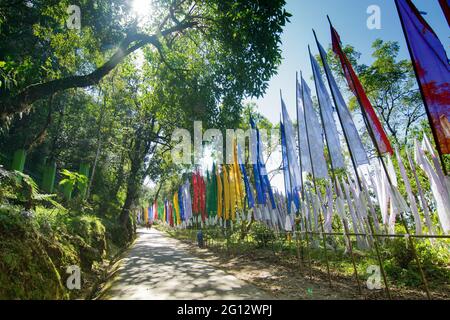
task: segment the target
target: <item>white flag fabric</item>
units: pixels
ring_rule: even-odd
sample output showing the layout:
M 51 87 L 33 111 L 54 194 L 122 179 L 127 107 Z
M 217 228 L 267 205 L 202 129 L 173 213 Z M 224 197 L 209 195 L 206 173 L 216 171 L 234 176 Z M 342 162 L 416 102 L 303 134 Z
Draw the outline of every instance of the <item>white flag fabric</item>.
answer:
M 415 159 L 417 163 L 427 175 L 429 179 L 431 185 L 431 189 L 436 202 L 437 211 L 442 228 L 446 234 L 450 234 L 450 196 L 447 185 L 444 180 L 442 181 L 420 147 L 418 142 L 416 139 L 415 144 Z
M 427 134 L 424 133 L 423 135 L 422 148 L 424 151 L 430 153 L 432 157 L 436 157 L 436 154 L 428 137 Z
M 300 84 L 296 80 L 297 100 L 297 111 L 298 133 L 298 144 L 300 152 L 301 168 L 301 173 L 312 173 L 312 169 L 309 154 L 309 147 L 308 140 L 306 132 L 306 128 L 304 112 L 304 106 L 302 96 L 302 90 Z
M 349 232 L 348 223 L 348 221 L 345 215 L 345 203 L 344 194 L 343 194 L 341 185 L 339 180 L 337 180 L 336 183 L 337 187 L 336 194 L 336 207 L 338 215 L 340 219 L 341 223 L 344 227 L 344 235 L 345 235 Z M 350 245 L 349 240 L 346 235 L 344 238 L 347 253 L 350 249 Z
M 397 185 L 398 185 L 394 167 L 393 166 L 392 161 L 390 157 L 388 157 L 388 162 L 387 166 L 388 174 L 391 180 L 392 185 L 390 187 L 390 211 L 388 223 L 389 227 L 389 231 L 391 234 L 395 234 L 395 228 L 396 216 L 398 212 L 398 208 L 396 205 L 393 192 L 393 187 L 397 187 Z
M 383 225 L 387 226 L 389 219 L 388 209 L 390 197 L 390 189 L 388 180 L 384 171 L 381 166 L 380 162 L 375 168 L 375 181 L 376 185 L 379 204 L 381 213 L 382 221 Z
M 313 106 L 310 89 L 302 77 L 301 78 L 302 95 L 304 104 L 304 112 L 306 120 L 306 129 L 309 140 L 309 149 L 312 161 L 312 167 L 314 174 L 315 178 L 324 178 L 328 179 L 328 175 L 327 164 L 325 160 L 324 153 L 324 149 L 323 138 L 320 124 L 316 113 Z
M 322 123 L 325 133 L 331 160 L 334 169 L 341 168 L 345 168 L 344 158 L 343 157 L 338 133 L 333 113 L 333 106 L 329 95 L 322 78 L 319 66 L 315 58 L 310 53 L 310 56 L 317 94 L 323 123 Z
M 389 186 L 390 198 L 391 203 L 389 221 L 389 227 L 390 233 L 395 234 L 395 224 L 397 215 L 401 212 L 405 213 L 411 211 L 408 205 L 401 194 L 398 189 L 398 182 L 395 170 L 390 156 L 388 156 L 388 161 L 387 168 L 389 176 L 391 183 Z
M 314 193 L 310 193 L 310 200 L 312 205 L 314 217 L 314 231 L 317 232 L 319 231 L 319 218 L 320 212 L 319 205 L 320 207 L 319 201 L 316 194 Z
M 329 81 L 330 89 L 332 93 L 335 98 L 336 108 L 340 118 L 343 129 L 346 134 L 349 146 L 349 148 L 352 153 L 356 163 L 358 165 L 368 164 L 369 162 L 368 158 L 356 128 L 350 112 L 340 91 L 335 79 L 333 75 L 326 59 L 327 54 L 326 53 L 322 46 L 318 43 L 319 50 L 321 51 L 321 56 L 324 57 L 323 62 L 324 67 L 326 75 Z
M 286 216 L 284 227 L 284 230 L 287 231 L 292 231 L 292 227 L 291 220 L 289 216 Z
M 442 185 L 446 186 L 447 189 L 450 193 L 450 177 L 446 177 L 442 169 L 441 164 L 438 157 L 437 157 L 436 153 L 433 148 L 426 134 L 424 134 L 424 138 L 422 143 L 424 147 L 423 150 L 429 152 L 431 155 L 435 170 L 438 176 L 441 181 Z
M 332 228 L 333 210 L 334 201 L 333 200 L 333 193 L 331 185 L 328 182 L 326 187 L 327 205 L 327 215 L 324 227 L 327 232 L 332 232 Z
M 412 191 L 411 185 L 409 179 L 407 175 L 406 170 L 399 152 L 397 145 L 395 147 L 395 152 L 397 159 L 400 171 L 401 176 L 405 185 L 406 190 L 408 197 L 415 224 L 415 228 L 417 236 L 422 234 L 422 224 L 420 216 L 418 210 L 416 200 Z
M 291 187 L 293 194 L 293 198 L 298 196 L 300 194 L 302 186 L 301 172 L 300 171 L 299 163 L 296 151 L 295 135 L 292 123 L 285 104 L 281 97 L 282 112 L 283 116 L 285 133 L 287 154 L 289 167 L 289 172 L 291 176 Z
M 407 151 L 407 156 L 410 167 L 411 170 L 414 176 L 416 184 L 418 190 L 418 194 L 422 208 L 425 217 L 425 221 L 428 228 L 428 233 L 432 235 L 436 234 L 435 231 L 434 226 L 431 219 L 431 214 L 430 214 L 427 201 L 424 195 L 424 192 L 419 179 L 417 175 L 416 167 L 414 162 L 408 150 Z
M 352 221 L 352 227 L 355 234 L 362 233 L 359 230 L 358 225 L 359 225 L 354 206 L 350 194 L 349 185 L 344 181 L 343 180 L 342 184 L 344 188 L 346 198 Z M 362 237 L 358 235 L 359 236 L 356 236 L 358 247 L 358 248 L 363 249 L 367 247 Z
M 374 225 L 375 232 L 379 234 L 381 231 L 379 222 L 375 208 L 369 192 L 369 188 L 365 179 L 363 175 L 362 177 L 362 184 L 367 202 L 369 207 L 370 213 L 371 214 Z M 373 188 L 376 190 L 376 187 Z
M 348 176 L 349 185 L 351 193 L 353 196 L 355 207 L 355 211 L 357 219 L 359 229 L 362 233 L 369 234 L 370 234 L 370 230 L 366 229 L 366 225 L 367 213 L 368 210 L 366 202 L 364 198 L 364 195 L 359 188 L 354 184 L 352 180 Z

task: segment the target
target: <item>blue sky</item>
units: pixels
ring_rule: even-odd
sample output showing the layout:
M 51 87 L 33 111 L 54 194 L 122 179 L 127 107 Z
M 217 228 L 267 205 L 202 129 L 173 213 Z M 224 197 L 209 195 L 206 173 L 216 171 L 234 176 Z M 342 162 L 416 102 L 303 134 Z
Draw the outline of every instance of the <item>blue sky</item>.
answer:
M 362 54 L 360 62 L 368 64 L 372 61 L 371 52 L 371 44 L 375 39 L 380 38 L 387 41 L 391 40 L 400 42 L 400 58 L 409 58 L 408 52 L 395 6 L 394 0 L 287 0 L 286 10 L 292 14 L 291 21 L 285 28 L 282 37 L 282 51 L 283 61 L 276 76 L 271 79 L 269 87 L 264 97 L 256 101 L 260 112 L 273 122 L 279 121 L 280 107 L 279 90 L 282 89 L 284 98 L 293 119 L 295 114 L 295 71 L 302 71 L 311 88 L 314 88 L 311 80 L 311 70 L 307 47 L 310 43 L 313 54 L 318 54 L 311 29 L 315 28 L 319 41 L 327 48 L 331 41 L 328 23 L 326 17 L 328 13 L 344 44 L 351 44 Z M 419 10 L 427 12 L 425 18 L 430 24 L 438 35 L 446 48 L 449 49 L 450 30 L 437 0 L 412 0 Z M 378 5 L 381 10 L 381 30 L 370 30 L 367 26 L 367 20 L 369 16 L 366 9 L 371 5 Z

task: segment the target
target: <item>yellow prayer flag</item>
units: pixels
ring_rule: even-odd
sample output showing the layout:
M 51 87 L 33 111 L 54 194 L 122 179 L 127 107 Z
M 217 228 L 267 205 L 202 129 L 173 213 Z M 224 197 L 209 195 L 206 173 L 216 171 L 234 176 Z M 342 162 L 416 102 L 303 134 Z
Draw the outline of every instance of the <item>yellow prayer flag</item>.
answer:
M 234 221 L 236 217 L 236 202 L 237 198 L 236 189 L 236 180 L 234 174 L 234 169 L 232 165 L 229 169 L 228 173 L 229 183 L 230 206 L 231 214 L 231 219 Z
M 176 213 L 176 225 L 180 225 L 181 223 L 180 210 L 179 205 L 178 192 L 175 192 L 173 199 L 175 211 Z
M 235 179 L 236 197 L 236 203 L 238 210 L 242 211 L 243 209 L 244 192 L 243 191 L 242 176 L 238 160 L 237 147 L 237 141 L 235 138 L 234 142 L 234 146 L 233 150 L 234 156 L 234 162 L 233 166 Z
M 217 185 L 217 213 L 219 218 L 222 218 L 223 204 L 223 192 L 222 181 L 219 170 L 219 166 L 218 165 L 216 169 Z
M 225 210 L 224 214 L 225 220 L 229 220 L 230 216 L 231 207 L 230 198 L 230 191 L 229 180 L 227 170 L 225 165 L 222 166 L 223 170 L 223 178 L 224 198 L 224 206 Z
M 147 211 L 144 207 L 143 209 L 142 207 L 143 211 L 144 221 L 146 225 L 148 222 L 148 209 Z

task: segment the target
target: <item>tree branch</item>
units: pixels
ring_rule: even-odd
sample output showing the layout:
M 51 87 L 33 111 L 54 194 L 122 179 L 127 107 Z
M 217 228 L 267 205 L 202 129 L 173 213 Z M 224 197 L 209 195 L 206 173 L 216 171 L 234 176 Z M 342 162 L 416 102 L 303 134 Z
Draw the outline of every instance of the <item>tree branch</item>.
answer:
M 78 88 L 90 86 L 96 84 L 120 63 L 131 53 L 148 44 L 152 44 L 158 47 L 158 36 L 166 36 L 173 33 L 178 32 L 196 25 L 196 21 L 183 21 L 181 23 L 153 35 L 139 34 L 130 34 L 122 41 L 117 50 L 107 62 L 90 74 L 77 76 L 72 76 L 43 83 L 30 85 L 17 95 L 13 97 L 9 97 L 5 98 L 0 101 L 0 119 L 3 120 L 15 114 L 29 110 L 32 103 L 40 99 L 55 93 L 61 91 L 71 88 Z

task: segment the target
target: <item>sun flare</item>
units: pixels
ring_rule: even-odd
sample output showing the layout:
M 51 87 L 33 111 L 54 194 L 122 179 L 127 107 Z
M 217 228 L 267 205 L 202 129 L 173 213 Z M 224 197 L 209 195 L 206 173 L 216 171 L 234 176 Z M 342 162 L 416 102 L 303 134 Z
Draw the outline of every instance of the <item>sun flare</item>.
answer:
M 132 4 L 132 10 L 137 16 L 141 17 L 150 15 L 152 11 L 152 0 L 134 0 Z

